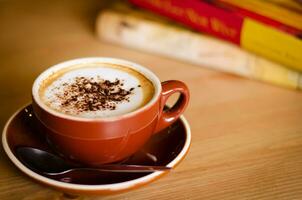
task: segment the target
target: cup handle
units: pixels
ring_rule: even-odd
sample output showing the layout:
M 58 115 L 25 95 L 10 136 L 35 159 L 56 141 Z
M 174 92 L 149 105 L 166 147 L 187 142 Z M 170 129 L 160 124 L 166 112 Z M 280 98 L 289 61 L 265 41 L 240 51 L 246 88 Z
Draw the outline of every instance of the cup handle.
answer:
M 190 96 L 189 94 L 189 90 L 185 84 L 183 82 L 175 80 L 170 80 L 161 83 L 162 87 L 162 90 L 160 102 L 160 111 L 157 125 L 155 129 L 154 133 L 157 133 L 170 125 L 177 120 L 184 111 L 188 104 Z M 173 107 L 167 110 L 163 110 L 168 98 L 175 93 L 180 93 L 180 95 Z

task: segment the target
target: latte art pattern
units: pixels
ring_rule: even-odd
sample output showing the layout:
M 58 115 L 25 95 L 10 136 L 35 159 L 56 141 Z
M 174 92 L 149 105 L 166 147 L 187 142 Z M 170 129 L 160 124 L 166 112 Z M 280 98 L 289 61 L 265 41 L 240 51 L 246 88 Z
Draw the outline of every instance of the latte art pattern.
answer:
M 45 87 L 41 87 L 40 96 L 43 102 L 50 108 L 65 114 L 87 118 L 92 118 L 116 116 L 136 110 L 148 102 L 153 95 L 154 90 L 150 81 L 140 74 L 138 75 L 128 70 L 122 70 L 118 68 L 105 67 L 86 67 L 78 68 L 65 72 L 58 76 L 49 80 L 44 83 Z M 151 93 L 146 92 L 147 88 Z

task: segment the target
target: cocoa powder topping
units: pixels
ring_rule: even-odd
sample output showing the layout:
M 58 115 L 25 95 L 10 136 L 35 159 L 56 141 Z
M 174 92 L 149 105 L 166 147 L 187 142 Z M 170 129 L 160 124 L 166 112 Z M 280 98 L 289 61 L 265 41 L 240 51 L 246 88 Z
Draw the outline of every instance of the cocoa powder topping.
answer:
M 122 88 L 123 84 L 123 81 L 118 79 L 112 82 L 107 80 L 100 79 L 96 80 L 92 78 L 82 77 L 76 77 L 73 82 L 69 83 L 63 83 L 63 94 L 57 94 L 58 99 L 61 101 L 60 104 L 65 110 L 72 109 L 79 113 L 88 111 L 111 110 L 115 110 L 117 105 L 122 102 L 129 101 L 129 97 L 133 92 L 135 88 L 131 88 L 127 90 Z

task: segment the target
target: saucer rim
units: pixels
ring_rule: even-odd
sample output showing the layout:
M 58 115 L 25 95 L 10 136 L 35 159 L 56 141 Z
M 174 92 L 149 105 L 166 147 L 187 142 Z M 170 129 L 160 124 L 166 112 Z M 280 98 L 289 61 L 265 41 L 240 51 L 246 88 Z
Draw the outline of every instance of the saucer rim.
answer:
M 19 160 L 13 153 L 11 149 L 8 144 L 7 137 L 7 133 L 8 127 L 12 121 L 22 110 L 31 105 L 31 103 L 28 103 L 20 108 L 12 114 L 5 124 L 2 134 L 2 145 L 6 154 L 15 166 L 24 173 L 35 180 L 36 180 L 47 185 L 68 190 L 87 191 L 110 191 L 114 192 L 115 191 L 126 190 L 134 187 L 138 185 L 143 185 L 148 183 L 158 178 L 167 173 L 168 172 L 154 172 L 145 176 L 127 181 L 109 184 L 103 184 L 93 185 L 81 184 L 67 183 L 51 179 L 41 175 L 31 170 L 22 163 Z M 183 124 L 186 131 L 186 140 L 184 145 L 182 149 L 178 155 L 170 162 L 165 166 L 173 168 L 181 162 L 187 153 L 191 144 L 191 130 L 189 124 L 182 114 L 179 119 L 181 120 Z

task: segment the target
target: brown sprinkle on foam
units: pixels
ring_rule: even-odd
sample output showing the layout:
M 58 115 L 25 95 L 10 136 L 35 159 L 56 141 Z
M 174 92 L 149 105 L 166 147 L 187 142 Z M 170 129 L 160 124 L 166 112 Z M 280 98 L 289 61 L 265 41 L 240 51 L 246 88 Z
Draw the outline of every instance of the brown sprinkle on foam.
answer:
M 130 88 L 129 90 L 123 89 L 122 86 L 124 85 L 122 80 L 117 79 L 112 82 L 108 80 L 99 79 L 97 81 L 92 78 L 82 77 L 76 77 L 73 83 L 63 83 L 63 94 L 57 94 L 57 96 L 61 101 L 61 105 L 67 113 L 69 109 L 74 109 L 77 113 L 89 111 L 110 110 L 115 110 L 117 105 L 122 102 L 129 101 L 129 96 L 133 93 L 134 88 Z

